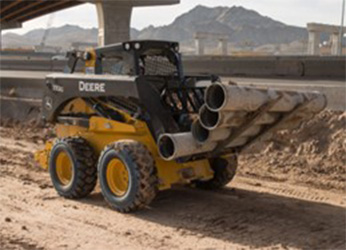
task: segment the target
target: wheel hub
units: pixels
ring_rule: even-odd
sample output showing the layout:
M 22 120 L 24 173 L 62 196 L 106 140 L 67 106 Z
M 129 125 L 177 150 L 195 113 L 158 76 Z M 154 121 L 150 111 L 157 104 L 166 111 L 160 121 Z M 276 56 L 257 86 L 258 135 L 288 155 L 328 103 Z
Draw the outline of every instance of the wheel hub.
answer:
M 66 186 L 67 185 L 71 182 L 73 173 L 72 164 L 72 162 L 70 158 L 66 152 L 63 151 L 59 153 L 56 159 L 56 173 L 58 178 L 61 183 L 62 184 Z
M 113 159 L 108 163 L 107 168 L 106 176 L 108 185 L 113 194 L 119 197 L 123 196 L 127 192 L 129 185 L 129 175 L 128 171 L 126 167 L 122 161 L 118 159 Z

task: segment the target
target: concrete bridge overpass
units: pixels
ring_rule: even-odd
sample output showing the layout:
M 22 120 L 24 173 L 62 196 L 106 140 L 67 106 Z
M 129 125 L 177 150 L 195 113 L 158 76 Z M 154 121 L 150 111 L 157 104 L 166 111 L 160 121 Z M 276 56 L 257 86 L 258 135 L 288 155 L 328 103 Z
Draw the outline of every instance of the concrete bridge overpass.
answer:
M 41 16 L 65 9 L 89 2 L 90 3 L 95 3 L 98 16 L 99 32 L 99 45 L 121 42 L 130 39 L 130 25 L 132 10 L 135 7 L 145 6 L 166 5 L 176 4 L 180 2 L 180 0 L 0 0 L 0 24 L 1 30 L 17 28 L 20 28 L 24 22 L 28 21 Z

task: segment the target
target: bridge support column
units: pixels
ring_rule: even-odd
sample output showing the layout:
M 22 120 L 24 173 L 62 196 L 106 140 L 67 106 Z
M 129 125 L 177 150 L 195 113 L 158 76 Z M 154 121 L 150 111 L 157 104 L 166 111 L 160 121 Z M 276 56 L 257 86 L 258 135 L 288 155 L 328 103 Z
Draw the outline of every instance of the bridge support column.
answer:
M 319 52 L 320 36 L 320 32 L 313 31 L 309 31 L 308 51 L 308 54 L 311 55 L 319 55 L 320 51 Z
M 96 2 L 96 5 L 98 17 L 99 31 L 98 40 L 99 46 L 102 46 L 114 43 L 122 42 L 126 41 L 130 39 L 130 26 L 132 10 L 132 6 L 130 5 L 120 4 L 116 2 L 108 1 L 103 1 L 101 2 Z
M 331 54 L 334 55 L 338 55 L 340 50 L 340 36 L 341 35 L 333 33 L 335 34 L 331 34 L 330 41 L 331 39 Z
M 196 37 L 195 39 L 196 49 L 196 54 L 199 55 L 204 55 L 205 45 L 205 39 Z
M 219 42 L 219 44 L 221 55 L 228 55 L 228 41 L 225 39 L 220 39 Z

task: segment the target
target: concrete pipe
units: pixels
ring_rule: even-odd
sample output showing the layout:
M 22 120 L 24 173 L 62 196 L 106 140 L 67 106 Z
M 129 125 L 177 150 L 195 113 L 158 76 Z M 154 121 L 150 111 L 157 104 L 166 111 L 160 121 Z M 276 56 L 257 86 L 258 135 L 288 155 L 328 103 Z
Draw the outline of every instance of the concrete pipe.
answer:
M 213 130 L 209 130 L 202 126 L 199 120 L 197 120 L 193 123 L 192 128 L 192 132 L 194 139 L 200 143 L 215 142 L 224 140 L 229 137 L 231 133 L 231 129 L 229 128 L 218 128 Z
M 274 123 L 278 118 L 279 116 L 278 114 L 270 113 L 266 113 L 263 115 L 255 121 L 255 125 L 265 125 Z
M 203 127 L 209 130 L 213 130 L 217 128 L 234 127 L 238 127 L 243 124 L 245 120 L 246 112 L 218 111 L 220 112 L 210 111 L 204 104 L 200 110 L 200 122 Z M 278 115 L 276 114 L 266 113 L 255 121 L 255 125 L 263 125 L 270 124 L 274 123 L 277 119 Z
M 231 127 L 235 127 L 239 126 L 243 123 L 246 112 L 218 112 L 210 110 L 205 104 L 201 108 L 199 113 L 201 125 L 205 128 L 211 130 L 218 128 Z
M 237 86 L 233 85 L 228 85 L 220 83 L 216 83 L 207 88 L 205 96 L 205 101 L 208 108 L 213 111 L 256 111 L 263 105 L 267 102 L 276 99 L 279 95 L 280 92 L 273 90 L 267 90 L 244 87 Z M 270 110 L 274 112 L 287 112 L 292 110 L 298 103 L 302 103 L 304 101 L 304 97 L 300 93 L 290 94 L 284 93 L 286 92 L 281 92 L 283 95 L 282 99 L 275 104 Z
M 200 144 L 195 140 L 191 132 L 184 132 L 186 133 L 168 134 L 164 134 L 159 137 L 158 141 L 159 153 L 162 158 L 167 161 L 170 161 L 181 157 L 190 156 L 211 151 L 216 147 L 216 143 L 211 143 L 213 142 L 208 143 Z
M 327 103 L 327 99 L 325 95 L 318 92 L 308 92 L 310 93 L 306 93 L 305 95 L 308 100 L 312 100 L 305 108 L 304 110 L 306 110 L 315 114 L 320 112 L 324 109 L 326 108 L 328 101 Z
M 245 145 L 248 141 L 250 137 L 258 135 L 258 134 L 261 130 L 261 127 L 259 126 L 253 126 L 246 130 L 242 133 L 236 138 L 226 145 L 224 148 L 233 148 Z
M 208 108 L 212 111 L 222 111 L 220 110 L 235 111 L 243 110 L 250 111 L 257 110 L 261 105 L 268 101 L 269 97 L 264 93 L 260 91 L 234 85 L 228 85 L 220 83 L 215 83 L 207 88 L 205 95 L 205 102 Z
M 225 148 L 233 148 L 245 145 L 247 143 L 248 139 L 247 137 L 240 137 L 232 141 L 227 145 L 226 144 Z
M 247 129 L 242 133 L 241 134 L 242 137 L 249 137 L 257 135 L 261 130 L 262 128 L 261 126 L 255 125 L 256 126 L 252 126 Z
M 303 121 L 307 121 L 311 119 L 318 113 L 325 109 L 327 105 L 327 100 L 325 95 L 318 92 L 306 92 L 308 93 L 304 93 L 304 95 L 307 100 L 311 100 L 306 106 L 301 109 L 298 113 L 294 113 L 294 115 L 288 119 L 285 123 L 281 124 L 280 123 L 276 130 L 292 129 L 290 130 L 300 127 Z
M 279 97 L 278 96 L 278 94 L 282 94 L 282 98 L 269 110 L 274 112 L 276 111 L 279 112 L 287 112 L 291 111 L 299 104 L 304 103 L 305 100 L 303 95 L 301 93 L 297 92 L 291 92 L 279 91 L 272 95 L 275 98 Z

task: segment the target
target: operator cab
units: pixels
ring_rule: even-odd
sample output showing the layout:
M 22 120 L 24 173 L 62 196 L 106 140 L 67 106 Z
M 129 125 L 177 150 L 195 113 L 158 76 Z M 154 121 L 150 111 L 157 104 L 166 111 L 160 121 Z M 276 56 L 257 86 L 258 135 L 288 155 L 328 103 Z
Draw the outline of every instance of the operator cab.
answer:
M 179 45 L 177 42 L 161 41 L 154 41 L 147 40 L 143 41 L 131 41 L 122 43 L 114 44 L 85 51 L 72 51 L 68 53 L 69 60 L 64 73 L 72 73 L 75 71 L 78 60 L 81 60 L 85 62 L 85 73 L 98 75 L 105 74 L 115 75 L 146 76 L 177 76 L 181 78 L 183 74 L 182 69 L 181 56 L 179 52 Z

